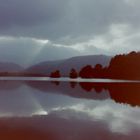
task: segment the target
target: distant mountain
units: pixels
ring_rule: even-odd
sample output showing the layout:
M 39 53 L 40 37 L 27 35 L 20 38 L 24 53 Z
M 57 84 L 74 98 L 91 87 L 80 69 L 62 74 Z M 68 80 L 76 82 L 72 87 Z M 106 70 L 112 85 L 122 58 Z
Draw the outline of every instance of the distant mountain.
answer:
M 6 62 L 0 62 L 0 72 L 18 72 L 23 71 L 23 68 L 19 65 L 14 63 Z
M 73 57 L 68 59 L 53 61 L 48 61 L 37 64 L 32 66 L 27 69 L 28 72 L 36 73 L 49 74 L 53 71 L 58 70 L 56 69 L 60 70 L 60 71 L 63 76 L 67 76 L 69 73 L 71 69 L 71 68 L 75 68 L 78 71 L 83 67 L 87 65 L 91 65 L 94 66 L 99 63 L 100 64 L 103 66 L 105 66 L 109 65 L 110 60 L 111 58 L 110 56 L 100 55 L 89 55 L 87 56 L 81 56 Z

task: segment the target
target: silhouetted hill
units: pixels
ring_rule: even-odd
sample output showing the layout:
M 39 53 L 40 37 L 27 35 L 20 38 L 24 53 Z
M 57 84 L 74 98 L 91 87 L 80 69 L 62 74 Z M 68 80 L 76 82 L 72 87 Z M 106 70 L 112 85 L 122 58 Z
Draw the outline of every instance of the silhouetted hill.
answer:
M 23 71 L 23 67 L 22 67 L 19 65 L 14 63 L 6 62 L 0 62 L 0 72 L 18 72 Z
M 32 66 L 26 70 L 29 72 L 38 73 L 49 74 L 53 71 L 58 70 L 56 69 L 60 70 L 61 74 L 64 76 L 69 76 L 69 73 L 72 68 L 76 69 L 78 71 L 84 66 L 88 64 L 89 65 L 95 66 L 98 62 L 99 63 L 103 66 L 107 66 L 109 63 L 111 58 L 110 56 L 100 55 L 91 55 L 87 56 L 80 56 L 74 57 L 67 59 L 64 60 L 50 61 L 43 62 L 36 65 Z

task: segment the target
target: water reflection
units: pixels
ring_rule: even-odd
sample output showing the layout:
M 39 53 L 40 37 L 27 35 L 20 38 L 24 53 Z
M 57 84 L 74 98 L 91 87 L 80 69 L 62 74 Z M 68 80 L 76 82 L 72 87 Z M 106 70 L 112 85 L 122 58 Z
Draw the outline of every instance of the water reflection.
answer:
M 8 140 L 11 139 L 21 139 L 48 140 L 86 140 L 92 140 L 90 139 L 99 140 L 105 140 L 120 139 L 127 140 L 136 139 L 136 140 L 140 139 L 140 119 L 139 121 L 140 113 L 140 84 L 132 83 L 91 83 L 61 82 L 29 81 L 1 81 L 0 84 L 0 139 Z
M 126 103 L 133 106 L 140 106 L 140 84 L 138 83 L 99 83 L 101 84 L 97 83 L 80 83 L 80 85 L 84 90 L 88 91 L 92 91 L 93 88 L 97 93 L 102 93 L 102 89 L 103 91 L 104 89 L 108 91 L 111 99 L 112 99 L 119 103 Z
M 41 91 L 44 92 L 48 93 L 49 92 L 53 93 L 66 95 L 77 98 L 94 99 L 99 99 L 97 100 L 105 99 L 103 100 L 110 98 L 115 101 L 119 103 L 124 103 L 128 104 L 132 106 L 140 106 L 140 83 L 93 83 L 83 82 L 79 83 L 73 82 L 67 83 L 69 82 L 60 82 L 55 85 L 49 82 L 39 81 L 41 82 L 33 81 L 32 82 L 28 82 L 28 85 Z

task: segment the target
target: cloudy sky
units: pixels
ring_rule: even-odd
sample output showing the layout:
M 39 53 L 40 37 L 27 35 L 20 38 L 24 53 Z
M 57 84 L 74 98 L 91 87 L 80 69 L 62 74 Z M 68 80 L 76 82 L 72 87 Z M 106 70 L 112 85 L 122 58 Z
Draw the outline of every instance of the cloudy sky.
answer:
M 65 58 L 79 55 L 100 54 L 113 55 L 119 53 L 125 53 L 134 50 L 139 52 L 140 46 L 140 1 L 138 0 L 0 0 L 0 61 L 7 61 L 14 62 L 18 63 L 22 65 L 27 65 L 38 62 L 48 60 L 62 59 Z

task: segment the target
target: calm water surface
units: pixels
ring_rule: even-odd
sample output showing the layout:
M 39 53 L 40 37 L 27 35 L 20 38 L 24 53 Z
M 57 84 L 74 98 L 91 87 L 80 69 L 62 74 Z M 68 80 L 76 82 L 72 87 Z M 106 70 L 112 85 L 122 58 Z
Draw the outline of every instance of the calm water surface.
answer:
M 57 81 L 33 80 L 26 79 L 18 80 L 20 79 L 11 80 L 13 79 L 7 80 L 1 79 L 0 82 L 0 139 L 5 140 L 73 140 L 130 140 L 134 139 L 139 140 L 140 138 L 140 83 L 134 82 L 121 82 L 123 81 L 106 82 L 95 80 L 91 82 L 84 81 L 80 82 L 62 80 L 61 82 Z

